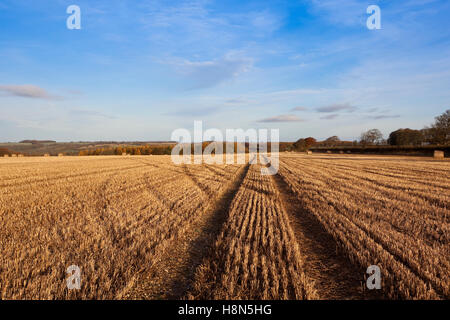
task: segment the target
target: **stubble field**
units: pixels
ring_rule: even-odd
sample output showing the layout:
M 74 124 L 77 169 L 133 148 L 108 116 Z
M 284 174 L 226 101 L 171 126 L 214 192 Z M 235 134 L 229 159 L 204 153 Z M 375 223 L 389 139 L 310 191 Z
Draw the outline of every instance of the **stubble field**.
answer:
M 257 164 L 227 165 L 174 165 L 169 156 L 118 156 L 0 159 L 0 299 L 350 299 L 448 299 L 450 295 L 450 162 L 421 158 L 335 155 L 311 155 L 281 154 L 278 175 L 261 175 L 262 166 Z M 365 281 L 369 265 L 376 265 L 381 269 L 382 285 L 380 290 L 367 290 Z M 81 269 L 81 290 L 68 290 L 66 268 L 75 264 Z

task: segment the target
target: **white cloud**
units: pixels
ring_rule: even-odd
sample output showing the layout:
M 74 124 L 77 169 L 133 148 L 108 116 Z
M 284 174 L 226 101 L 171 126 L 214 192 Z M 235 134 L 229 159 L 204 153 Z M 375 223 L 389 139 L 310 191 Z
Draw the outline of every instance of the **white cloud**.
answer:
M 304 121 L 304 120 L 294 115 L 280 115 L 272 117 L 271 117 L 259 120 L 258 122 L 268 123 L 273 122 L 297 122 Z
M 40 87 L 35 85 L 31 85 L 27 84 L 28 85 L 0 85 L 0 93 L 3 93 L 4 95 L 22 97 L 26 98 L 45 99 L 54 99 L 58 97 L 51 95 L 44 89 Z

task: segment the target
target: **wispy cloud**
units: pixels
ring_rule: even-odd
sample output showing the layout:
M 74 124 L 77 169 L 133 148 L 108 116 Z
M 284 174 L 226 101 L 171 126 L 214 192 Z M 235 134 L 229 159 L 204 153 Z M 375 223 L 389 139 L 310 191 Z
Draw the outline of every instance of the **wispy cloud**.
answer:
M 152 1 L 141 6 L 144 12 L 145 18 L 139 20 L 147 28 L 160 31 L 154 39 L 171 42 L 176 39 L 185 43 L 195 43 L 198 45 L 200 40 L 213 39 L 216 43 L 214 44 L 225 43 L 242 38 L 256 38 L 271 34 L 283 26 L 284 17 L 275 10 L 261 9 L 263 8 L 248 11 L 244 9 L 237 12 L 233 12 L 217 10 L 215 3 L 211 1 L 195 0 L 187 0 L 170 4 L 162 2 Z
M 304 88 L 300 88 L 298 89 L 288 90 L 276 91 L 268 93 L 267 95 L 275 96 L 276 95 L 280 95 L 284 96 L 289 95 L 296 96 L 307 95 L 311 95 L 323 93 L 325 91 L 322 89 L 314 89 Z
M 21 97 L 27 98 L 42 99 L 55 99 L 60 97 L 58 97 L 50 94 L 44 89 L 38 86 L 26 84 L 27 85 L 0 85 L 0 93 L 3 93 L 3 95 Z
M 325 106 L 317 108 L 317 112 L 324 113 L 331 113 L 340 111 L 344 111 L 348 112 L 355 111 L 357 108 L 349 104 L 332 104 L 334 105 Z
M 181 109 L 176 111 L 165 113 L 165 115 L 175 116 L 190 117 L 196 117 L 207 116 L 218 112 L 221 109 L 218 107 L 202 107 L 200 108 L 191 108 Z
M 272 117 L 271 117 L 259 120 L 258 122 L 266 123 L 277 122 L 299 122 L 304 121 L 304 120 L 294 115 L 280 115 Z
M 373 113 L 378 111 L 380 109 L 378 107 L 374 107 L 367 110 L 368 113 Z
M 389 119 L 396 118 L 400 118 L 400 115 L 376 115 L 374 116 L 369 116 L 370 119 L 378 120 L 383 119 Z
M 347 26 L 362 25 L 366 16 L 366 9 L 368 5 L 363 2 L 356 0 L 348 0 L 344 1 L 336 0 L 310 0 L 311 8 L 313 12 L 322 16 L 331 23 L 336 24 Z
M 292 108 L 291 111 L 306 111 L 307 109 L 306 107 L 298 106 L 299 107 Z
M 269 33 L 273 32 L 277 30 L 281 27 L 282 23 L 282 18 L 274 13 L 267 10 L 263 11 L 249 13 L 247 18 L 245 17 L 242 18 L 242 22 L 245 22 L 245 20 L 250 21 L 250 26 L 254 28 L 255 30 L 259 30 L 260 32 Z
M 248 58 L 242 58 L 227 56 L 219 59 L 206 61 L 174 60 L 167 63 L 172 65 L 180 74 L 189 79 L 192 84 L 192 88 L 196 89 L 213 87 L 227 80 L 234 78 L 243 73 L 249 70 L 253 63 L 253 60 Z
M 357 0 L 306 0 L 294 5 L 288 1 L 263 2 L 245 1 L 180 0 L 171 2 L 155 0 L 137 2 L 100 0 L 88 7 L 88 1 L 81 1 L 83 19 L 83 37 L 77 37 L 77 50 L 73 50 L 73 42 L 58 42 L 61 30 L 52 26 L 60 23 L 65 10 L 55 15 L 53 7 L 39 1 L 0 1 L 2 22 L 9 33 L 0 39 L 0 85 L 9 85 L 0 87 L 0 104 L 9 104 L 0 113 L 0 119 L 18 119 L 22 126 L 50 132 L 68 139 L 92 134 L 136 139 L 143 136 L 166 140 L 173 128 L 193 119 L 206 119 L 217 127 L 248 127 L 260 119 L 284 126 L 281 139 L 295 139 L 301 136 L 325 137 L 336 134 L 343 137 L 355 137 L 372 121 L 385 134 L 400 126 L 420 127 L 431 122 L 450 101 L 450 21 L 448 17 L 450 0 L 367 1 Z M 365 10 L 369 4 L 379 4 L 382 11 L 382 30 L 368 30 L 365 25 L 368 15 Z M 110 120 L 94 112 L 70 112 L 73 107 L 91 108 L 100 112 L 114 112 L 118 119 Z M 6 130 L 4 126 L 0 134 L 3 139 L 23 136 L 25 129 Z M 27 26 L 44 24 L 49 31 L 44 34 L 30 34 Z M 54 108 L 49 108 L 53 94 L 61 95 L 65 101 L 57 101 Z M 37 90 L 10 85 L 26 83 L 41 86 Z M 43 82 L 37 80 L 45 70 L 51 70 L 51 76 Z M 293 122 L 286 114 L 307 118 L 307 122 Z M 82 90 L 83 94 L 68 92 L 69 88 Z M 338 127 L 329 124 L 342 121 L 344 125 Z
M 92 117 L 101 118 L 112 119 L 116 119 L 116 117 L 111 115 L 107 114 L 97 111 L 93 110 L 81 109 L 71 109 L 69 113 L 70 116 L 79 117 Z
M 225 103 L 230 104 L 244 104 L 250 102 L 248 99 L 240 98 L 231 98 L 233 99 L 229 99 L 225 100 Z
M 329 114 L 331 115 L 327 115 L 320 118 L 321 119 L 327 120 L 331 120 L 336 118 L 340 115 L 336 114 Z

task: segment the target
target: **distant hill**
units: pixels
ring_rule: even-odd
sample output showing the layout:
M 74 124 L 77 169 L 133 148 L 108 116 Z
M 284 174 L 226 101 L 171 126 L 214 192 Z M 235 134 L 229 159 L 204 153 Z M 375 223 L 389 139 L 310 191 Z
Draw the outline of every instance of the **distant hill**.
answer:
M 31 156 L 41 156 L 45 154 L 56 155 L 60 153 L 67 155 L 78 155 L 80 151 L 85 150 L 104 148 L 107 149 L 114 148 L 120 146 L 145 146 L 162 147 L 174 145 L 177 142 L 169 141 L 152 141 L 147 142 L 137 141 L 133 142 L 103 141 L 64 142 L 58 142 L 51 140 L 23 140 L 18 143 L 0 143 L 0 148 L 3 148 L 3 153 L 7 154 L 16 153 L 20 153 Z
M 23 140 L 18 143 L 26 143 L 37 144 L 52 143 L 56 143 L 56 141 L 50 140 Z

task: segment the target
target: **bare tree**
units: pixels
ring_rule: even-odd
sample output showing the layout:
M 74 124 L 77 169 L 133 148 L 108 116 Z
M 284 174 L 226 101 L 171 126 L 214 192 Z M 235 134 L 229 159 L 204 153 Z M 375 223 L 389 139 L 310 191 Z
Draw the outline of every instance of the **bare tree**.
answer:
M 324 141 L 324 145 L 327 146 L 334 146 L 338 145 L 341 140 L 340 140 L 338 136 L 332 136 L 328 138 Z
M 429 128 L 424 129 L 428 142 L 435 144 L 450 144 L 450 109 L 445 111 L 442 115 L 435 117 L 435 123 Z
M 365 145 L 380 144 L 383 142 L 383 136 L 379 129 L 372 129 L 362 133 L 360 139 L 361 144 Z

